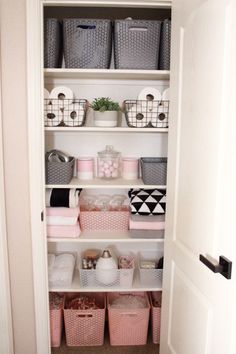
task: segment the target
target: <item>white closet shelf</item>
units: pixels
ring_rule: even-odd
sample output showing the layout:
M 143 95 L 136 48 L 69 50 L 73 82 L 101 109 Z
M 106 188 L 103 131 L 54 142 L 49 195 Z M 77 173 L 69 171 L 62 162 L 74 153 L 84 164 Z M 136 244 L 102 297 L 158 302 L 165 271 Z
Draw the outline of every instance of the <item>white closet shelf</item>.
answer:
M 44 77 L 52 79 L 110 79 L 133 80 L 169 80 L 170 76 L 170 71 L 166 70 L 138 70 L 104 69 L 73 69 L 59 68 L 57 69 L 44 69 Z
M 157 237 L 155 238 L 132 238 L 129 231 L 123 232 L 113 231 L 115 232 L 101 231 L 83 231 L 78 238 L 47 238 L 48 243 L 49 242 L 62 243 L 91 243 L 99 241 L 100 242 L 113 242 L 130 243 L 128 242 L 134 243 L 132 242 L 139 243 L 164 242 L 164 237 L 163 239 L 164 234 L 163 230 L 157 230 L 156 233 Z
M 107 180 L 103 179 L 95 178 L 91 180 L 79 180 L 78 178 L 74 177 L 70 183 L 71 184 L 48 184 L 44 187 L 47 188 L 76 188 L 97 189 L 105 188 L 118 189 L 143 188 L 147 189 L 166 188 L 166 185 L 148 185 L 143 183 L 142 179 L 132 180 L 117 179 Z
M 101 133 L 112 132 L 117 133 L 115 132 L 130 133 L 168 133 L 168 128 L 141 128 L 121 127 L 116 127 L 112 128 L 104 127 L 91 127 L 86 126 L 82 127 L 46 127 L 43 129 L 47 132 L 95 132 Z
M 134 272 L 134 277 L 133 286 L 130 288 L 123 288 L 119 286 L 115 287 L 108 287 L 104 286 L 98 287 L 81 287 L 80 282 L 79 272 L 76 268 L 74 275 L 73 281 L 71 287 L 67 288 L 57 287 L 49 288 L 49 291 L 56 292 L 118 292 L 116 291 L 122 292 L 133 291 L 131 292 L 142 291 L 161 291 L 162 289 L 162 284 L 161 280 L 156 279 L 156 284 L 152 286 L 141 285 L 139 279 L 137 272 Z

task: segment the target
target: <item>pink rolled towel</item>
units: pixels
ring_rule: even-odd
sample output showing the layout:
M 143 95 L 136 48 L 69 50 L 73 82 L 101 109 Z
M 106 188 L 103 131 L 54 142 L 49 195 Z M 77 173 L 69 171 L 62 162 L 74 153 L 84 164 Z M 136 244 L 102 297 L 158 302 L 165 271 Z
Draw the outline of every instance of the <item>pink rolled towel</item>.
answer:
M 80 211 L 79 207 L 74 208 L 58 207 L 47 207 L 46 210 L 46 221 L 47 225 L 76 225 L 78 221 L 78 218 Z

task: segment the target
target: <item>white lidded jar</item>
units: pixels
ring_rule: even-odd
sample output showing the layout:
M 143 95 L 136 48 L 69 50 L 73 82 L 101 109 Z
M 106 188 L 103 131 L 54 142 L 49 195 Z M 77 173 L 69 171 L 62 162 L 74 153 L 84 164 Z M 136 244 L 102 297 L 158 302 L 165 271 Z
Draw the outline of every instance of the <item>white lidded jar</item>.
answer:
M 110 251 L 107 249 L 103 251 L 102 255 L 98 260 L 96 266 L 96 278 L 99 283 L 106 285 L 110 285 L 116 282 L 118 275 L 118 271 L 117 273 L 118 266 L 116 261 L 111 255 Z
M 97 163 L 98 169 L 98 177 L 107 179 L 118 178 L 120 174 L 120 152 L 115 151 L 112 145 L 107 145 L 104 151 L 98 152 L 98 165 Z

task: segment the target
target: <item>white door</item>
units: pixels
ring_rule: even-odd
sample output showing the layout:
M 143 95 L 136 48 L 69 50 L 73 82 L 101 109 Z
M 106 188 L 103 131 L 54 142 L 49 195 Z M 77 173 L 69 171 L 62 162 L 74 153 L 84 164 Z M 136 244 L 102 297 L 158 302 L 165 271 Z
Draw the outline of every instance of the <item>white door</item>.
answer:
M 236 78 L 236 0 L 173 0 L 172 25 L 171 109 L 171 124 L 169 138 L 168 204 L 165 249 L 165 267 L 161 341 L 160 354 L 236 354 L 235 332 L 236 294 L 236 231 L 236 114 L 235 86 Z M 215 274 L 198 259 L 200 254 L 212 256 L 217 262 L 222 254 L 232 261 L 232 279 L 228 280 L 220 274 Z

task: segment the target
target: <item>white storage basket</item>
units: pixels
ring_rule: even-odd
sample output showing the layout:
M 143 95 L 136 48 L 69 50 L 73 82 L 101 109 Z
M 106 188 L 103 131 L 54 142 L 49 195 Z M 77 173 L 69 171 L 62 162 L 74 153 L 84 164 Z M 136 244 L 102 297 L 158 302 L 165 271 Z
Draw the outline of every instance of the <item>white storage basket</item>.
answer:
M 163 269 L 142 269 L 141 266 L 141 261 L 153 261 L 157 264 L 161 257 L 163 257 L 163 251 L 161 250 L 155 251 L 149 250 L 151 251 L 143 251 L 139 253 L 138 265 L 139 269 L 140 281 L 140 285 L 143 287 L 157 287 L 159 284 L 161 287 L 162 281 Z

